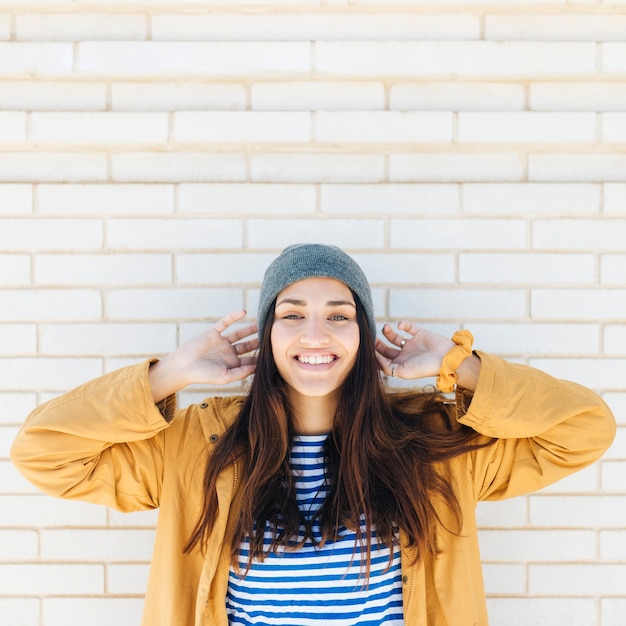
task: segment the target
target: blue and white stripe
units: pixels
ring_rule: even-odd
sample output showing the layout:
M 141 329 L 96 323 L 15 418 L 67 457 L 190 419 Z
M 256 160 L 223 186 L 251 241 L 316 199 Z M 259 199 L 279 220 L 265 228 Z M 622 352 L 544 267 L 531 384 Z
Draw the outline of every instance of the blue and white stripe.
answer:
M 341 537 L 338 541 L 328 542 L 321 547 L 309 538 L 301 549 L 294 552 L 286 551 L 268 555 L 263 562 L 253 561 L 252 567 L 242 579 L 231 567 L 227 599 L 227 608 L 230 626 L 240 625 L 319 626 L 322 622 L 326 626 L 401 626 L 403 622 L 401 586 L 400 553 L 398 546 L 394 548 L 392 564 L 389 569 L 389 549 L 379 544 L 374 532 L 372 539 L 370 574 L 368 584 L 364 582 L 365 563 L 356 534 L 344 527 L 339 529 Z M 296 497 L 303 515 L 310 520 L 323 501 L 328 491 L 324 473 L 324 443 L 327 436 L 299 436 L 291 448 L 290 465 L 296 481 Z M 249 541 L 241 544 L 239 562 L 244 572 L 249 550 Z M 312 530 L 315 539 L 321 538 L 318 522 L 314 520 Z M 271 533 L 266 529 L 265 538 L 266 546 L 271 540 Z M 362 531 L 366 527 L 362 519 Z

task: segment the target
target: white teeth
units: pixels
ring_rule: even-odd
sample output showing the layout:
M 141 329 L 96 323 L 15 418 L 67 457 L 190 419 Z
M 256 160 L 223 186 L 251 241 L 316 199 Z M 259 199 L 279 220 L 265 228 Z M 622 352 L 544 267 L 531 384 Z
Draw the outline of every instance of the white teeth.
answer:
M 325 364 L 331 363 L 334 359 L 334 357 L 329 355 L 318 355 L 314 356 L 302 355 L 298 355 L 297 358 L 299 362 L 303 363 L 316 365 Z

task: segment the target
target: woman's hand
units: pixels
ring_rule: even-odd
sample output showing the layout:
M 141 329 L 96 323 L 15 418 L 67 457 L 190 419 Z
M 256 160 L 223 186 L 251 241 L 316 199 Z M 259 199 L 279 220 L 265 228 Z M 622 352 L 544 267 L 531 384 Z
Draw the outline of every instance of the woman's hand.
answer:
M 191 384 L 205 384 L 222 385 L 242 380 L 254 373 L 256 364 L 256 357 L 249 354 L 258 348 L 258 338 L 249 338 L 257 332 L 257 325 L 253 324 L 231 332 L 224 334 L 231 325 L 245 317 L 246 312 L 242 310 L 226 316 L 209 329 L 185 343 L 176 350 L 151 366 L 149 377 L 155 403 Z
M 440 371 L 443 358 L 455 345 L 453 341 L 444 336 L 428 330 L 408 321 L 404 320 L 398 323 L 398 332 L 394 331 L 389 323 L 383 327 L 383 334 L 391 346 L 379 339 L 376 340 L 377 359 L 382 370 L 386 375 L 409 380 L 438 376 Z M 473 355 L 464 360 L 457 370 L 457 381 L 459 385 L 467 389 L 474 390 L 476 385 L 480 368 L 480 360 L 477 356 Z

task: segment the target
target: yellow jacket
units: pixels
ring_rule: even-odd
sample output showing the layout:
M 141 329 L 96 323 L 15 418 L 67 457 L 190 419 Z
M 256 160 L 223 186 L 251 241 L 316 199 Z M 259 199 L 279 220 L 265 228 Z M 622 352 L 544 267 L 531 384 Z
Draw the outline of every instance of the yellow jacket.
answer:
M 178 411 L 172 397 L 155 407 L 149 386 L 147 362 L 103 376 L 39 407 L 27 418 L 12 447 L 12 461 L 31 482 L 50 495 L 93 502 L 127 512 L 160 507 L 155 544 L 142 624 L 146 626 L 228 626 L 225 605 L 230 548 L 222 549 L 222 540 L 230 517 L 237 516 L 237 464 L 221 474 L 218 486 L 219 515 L 204 558 L 198 552 L 184 556 L 182 549 L 199 514 L 204 468 L 214 442 L 236 417 L 243 398 L 214 398 Z M 439 544 L 444 552 L 437 558 L 428 557 L 413 566 L 410 553 L 402 552 L 403 588 L 405 623 L 411 626 L 483 626 L 488 624 L 474 509 L 478 500 L 507 498 L 534 491 L 598 460 L 615 436 L 615 421 L 609 409 L 596 394 L 574 383 L 561 381 L 529 367 L 509 363 L 491 355 L 481 354 L 482 368 L 476 391 L 457 393 L 458 420 L 486 436 L 499 438 L 494 445 L 455 458 L 450 464 L 464 516 L 464 527 L 459 537 L 440 530 Z

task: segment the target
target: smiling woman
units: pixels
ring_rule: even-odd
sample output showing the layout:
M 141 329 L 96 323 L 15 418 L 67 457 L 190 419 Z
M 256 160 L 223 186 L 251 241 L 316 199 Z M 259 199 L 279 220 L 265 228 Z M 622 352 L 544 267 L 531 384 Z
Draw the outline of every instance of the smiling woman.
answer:
M 27 419 L 12 448 L 12 459 L 27 478 L 48 494 L 97 503 L 128 511 L 161 507 L 143 622 L 145 626 L 225 626 L 229 625 L 330 626 L 486 626 L 487 620 L 475 515 L 477 501 L 512 497 L 537 490 L 595 462 L 611 443 L 615 433 L 615 419 L 600 398 L 584 387 L 471 349 L 471 333 L 462 330 L 449 339 L 403 319 L 395 330 L 385 323 L 379 339 L 369 285 L 360 267 L 346 253 L 332 246 L 309 244 L 288 247 L 267 269 L 259 298 L 258 322 L 233 331 L 231 325 L 245 317 L 245 311 L 234 312 L 169 355 L 110 373 L 36 409 Z M 246 397 L 212 398 L 183 410 L 176 409 L 175 393 L 193 383 L 225 384 L 254 375 Z M 440 391 L 455 390 L 455 397 L 417 389 L 393 395 L 384 386 L 386 375 L 415 381 L 437 375 Z

